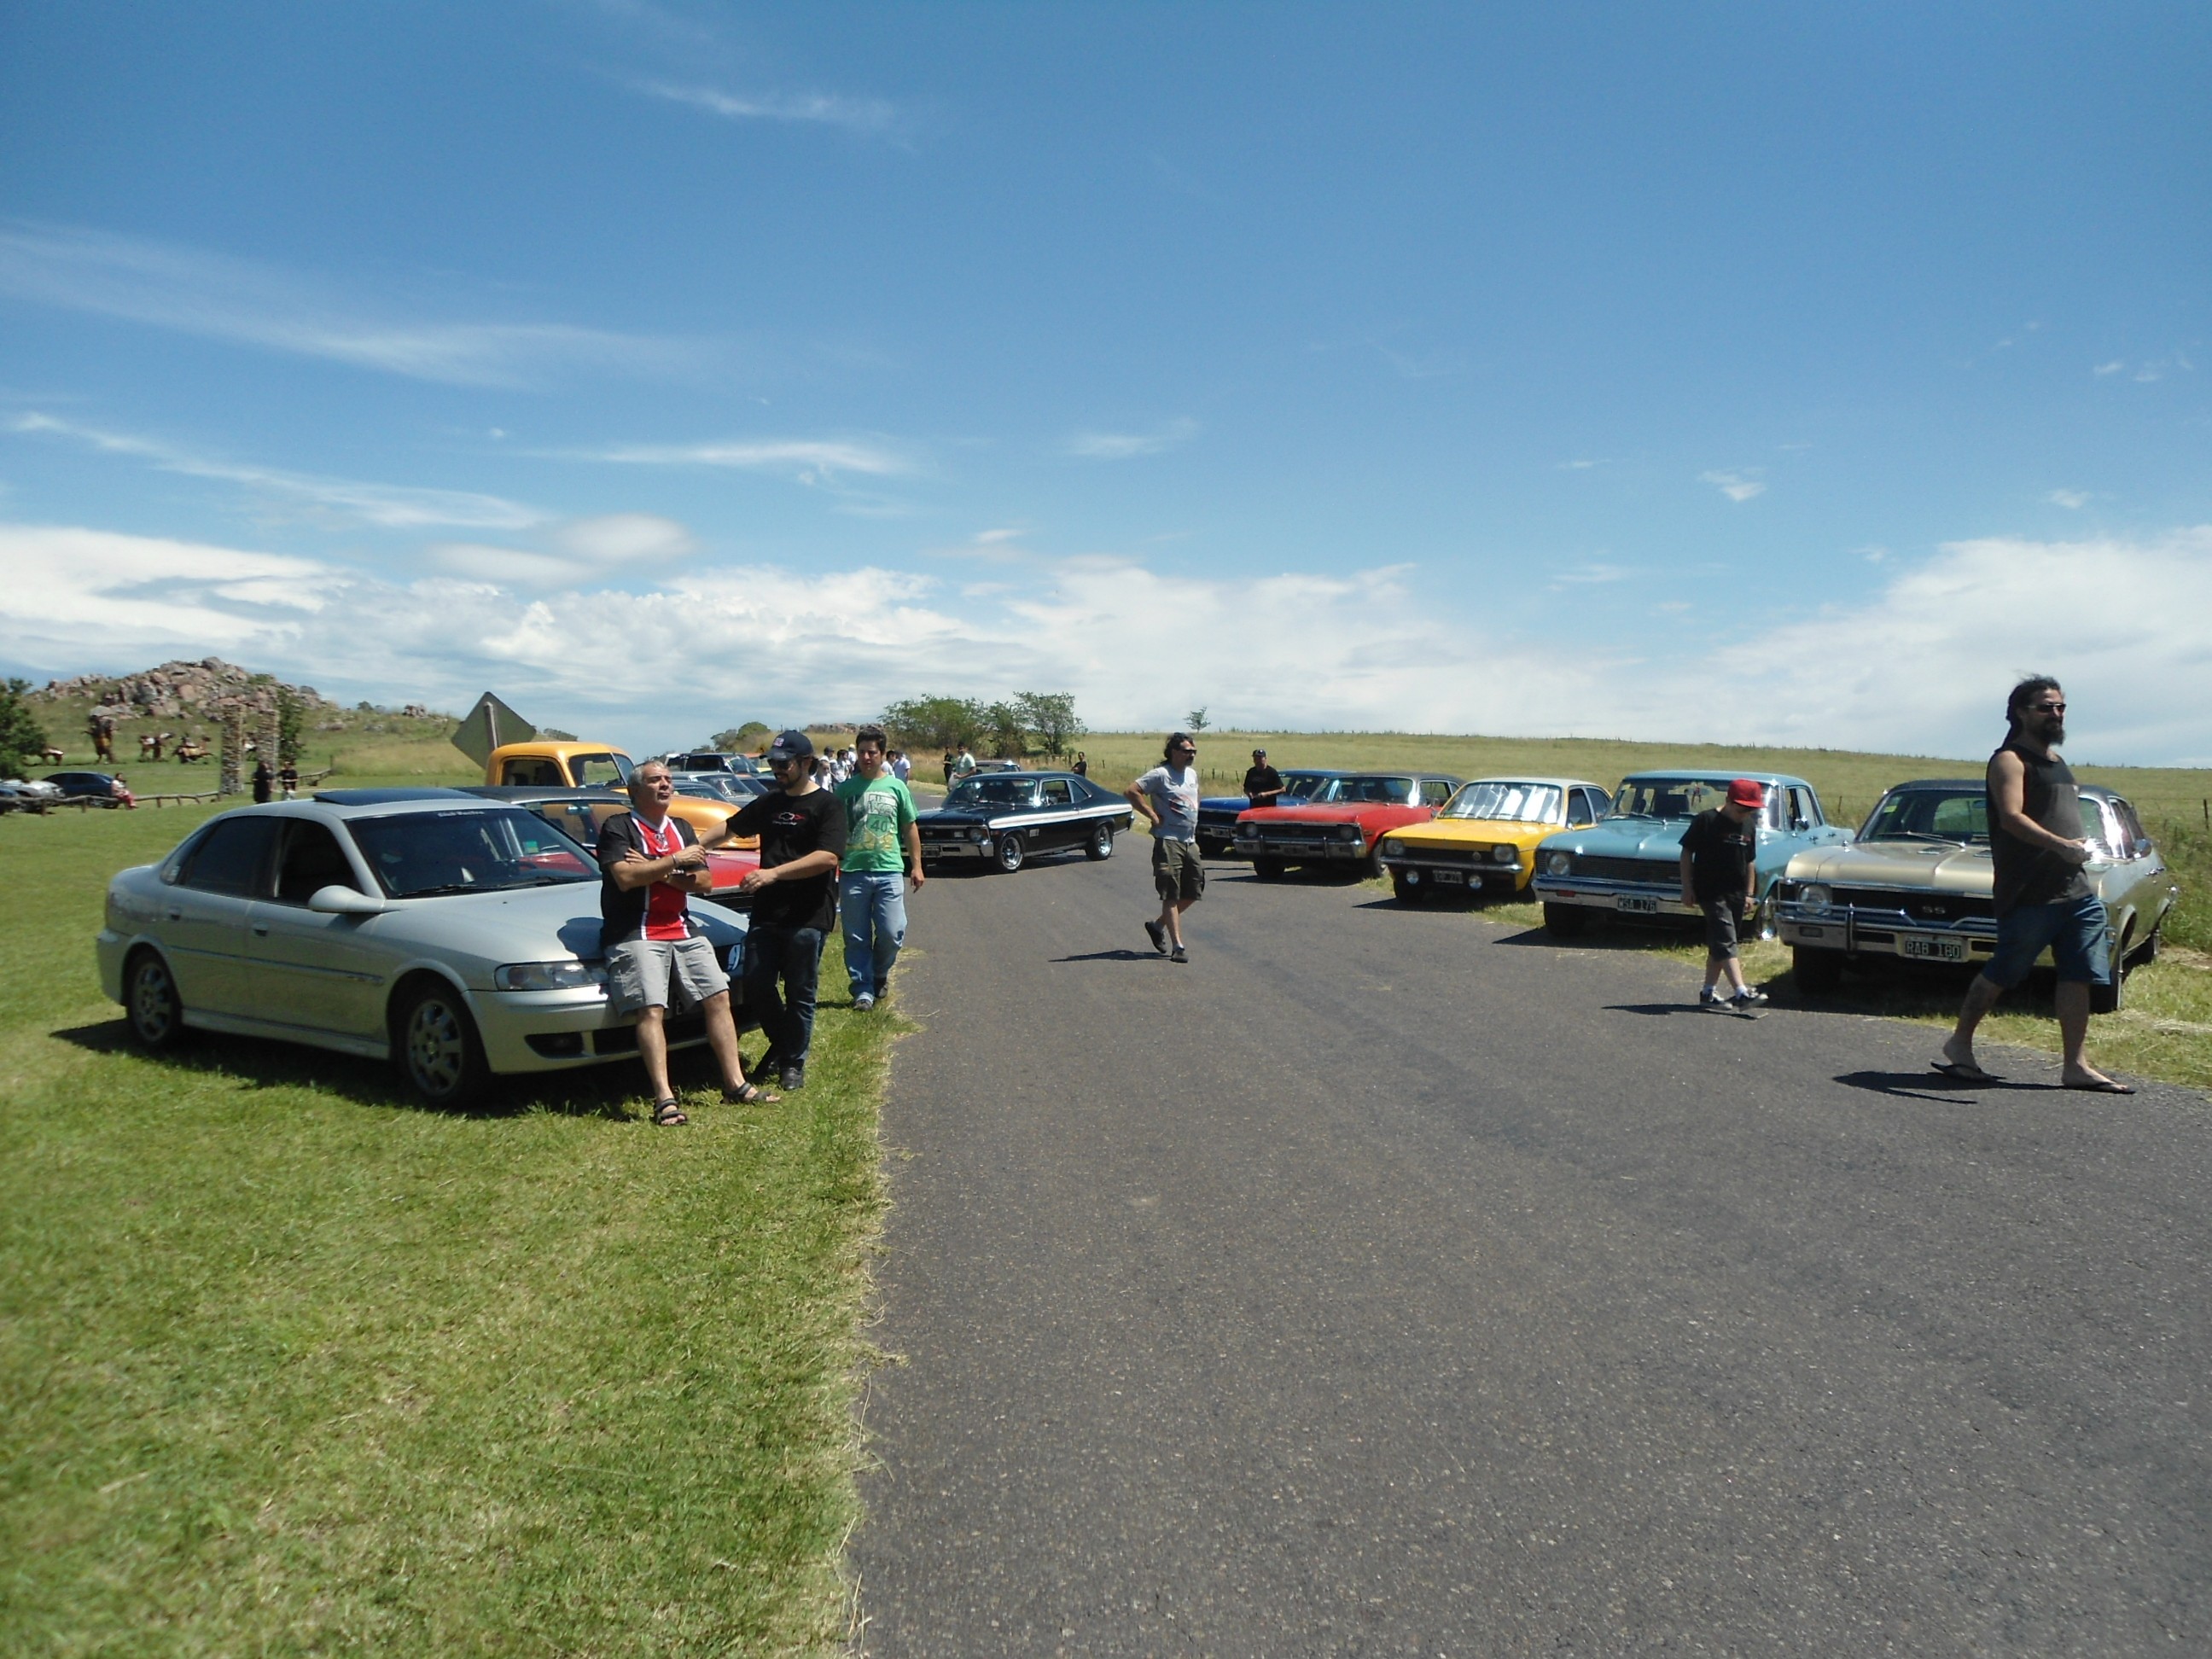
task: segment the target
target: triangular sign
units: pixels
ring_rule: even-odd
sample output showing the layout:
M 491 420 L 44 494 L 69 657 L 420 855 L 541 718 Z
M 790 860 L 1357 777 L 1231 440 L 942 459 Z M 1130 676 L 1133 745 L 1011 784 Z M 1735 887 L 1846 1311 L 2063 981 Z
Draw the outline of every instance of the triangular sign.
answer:
M 453 740 L 455 746 L 480 767 L 485 765 L 493 751 L 504 744 L 529 741 L 537 736 L 537 729 L 489 691 L 485 692 L 460 726 Z

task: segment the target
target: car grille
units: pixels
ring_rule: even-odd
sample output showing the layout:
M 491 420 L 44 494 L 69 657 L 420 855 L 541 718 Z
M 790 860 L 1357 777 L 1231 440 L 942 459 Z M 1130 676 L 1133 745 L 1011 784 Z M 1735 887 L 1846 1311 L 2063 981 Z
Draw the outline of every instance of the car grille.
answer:
M 1985 896 L 1930 891 L 1918 889 L 1832 888 L 1832 908 L 1838 911 L 1847 906 L 1862 911 L 1902 912 L 1918 922 L 1947 923 L 1971 918 L 1990 919 L 1994 916 L 1993 900 Z
M 1340 826 L 1334 823 L 1267 823 L 1246 828 L 1255 829 L 1261 843 L 1309 846 L 1317 842 L 1340 842 L 1348 845 L 1353 838 L 1342 835 Z
M 921 831 L 924 841 L 963 841 L 969 839 L 967 827 L 927 827 Z
M 1680 858 L 1665 860 L 1577 854 L 1573 858 L 1570 876 L 1680 886 Z
M 1491 857 L 1483 850 L 1468 847 L 1417 843 L 1407 845 L 1406 857 L 1418 859 L 1425 863 L 1448 865 L 1491 865 L 1497 869 L 1504 870 L 1510 866 L 1493 865 Z
M 1238 810 L 1221 809 L 1204 809 L 1198 814 L 1198 822 L 1200 827 L 1217 835 L 1226 836 L 1233 836 L 1236 830 Z

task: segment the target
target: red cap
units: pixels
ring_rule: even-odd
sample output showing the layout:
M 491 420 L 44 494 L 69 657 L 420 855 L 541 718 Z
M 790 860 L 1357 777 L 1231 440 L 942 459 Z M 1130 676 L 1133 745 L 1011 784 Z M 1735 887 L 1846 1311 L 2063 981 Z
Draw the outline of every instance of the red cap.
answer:
M 1765 787 L 1753 780 L 1740 778 L 1731 781 L 1728 787 L 1727 797 L 1729 805 L 1737 806 L 1762 807 L 1765 803 Z

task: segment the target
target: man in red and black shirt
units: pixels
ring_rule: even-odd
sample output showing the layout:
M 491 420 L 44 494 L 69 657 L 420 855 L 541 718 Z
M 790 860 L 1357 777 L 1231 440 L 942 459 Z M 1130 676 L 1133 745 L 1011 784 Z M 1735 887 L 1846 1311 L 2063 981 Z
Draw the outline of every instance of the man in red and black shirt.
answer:
M 702 1007 L 709 1045 L 720 1066 L 726 1096 L 744 1103 L 774 1100 L 745 1081 L 730 1006 L 729 981 L 708 941 L 698 934 L 690 919 L 689 896 L 709 890 L 706 854 L 689 825 L 667 811 L 675 791 L 667 768 L 657 761 L 634 769 L 628 785 L 633 811 L 610 817 L 600 830 L 596 852 L 602 875 L 603 938 L 613 1009 L 617 1013 L 636 1011 L 638 1048 L 654 1092 L 653 1121 L 665 1126 L 687 1122 L 669 1082 L 665 1020 L 672 996 Z

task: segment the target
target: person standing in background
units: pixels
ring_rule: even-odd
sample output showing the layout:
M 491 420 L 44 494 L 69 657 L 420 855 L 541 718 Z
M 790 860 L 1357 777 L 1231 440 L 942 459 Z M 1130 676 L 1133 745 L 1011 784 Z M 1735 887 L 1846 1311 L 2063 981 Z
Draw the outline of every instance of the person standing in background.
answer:
M 906 784 L 884 768 L 885 734 L 878 726 L 862 726 L 856 734 L 855 774 L 836 787 L 846 815 L 846 842 L 840 866 L 839 897 L 846 966 L 854 1010 L 871 1011 L 888 993 L 890 974 L 907 933 L 905 897 L 909 870 L 914 890 L 918 892 L 925 883 L 915 805 Z
M 1139 776 L 1124 793 L 1132 805 L 1153 827 L 1152 870 L 1162 907 L 1159 917 L 1144 924 L 1154 948 L 1178 964 L 1189 961 L 1180 926 L 1182 915 L 1203 896 L 1206 872 L 1195 841 L 1199 802 L 1199 779 L 1195 768 L 1196 744 L 1188 733 L 1177 732 L 1166 741 L 1164 763 Z

